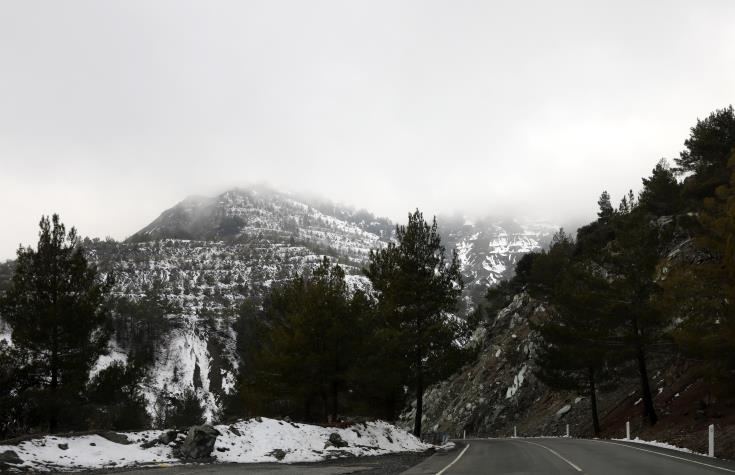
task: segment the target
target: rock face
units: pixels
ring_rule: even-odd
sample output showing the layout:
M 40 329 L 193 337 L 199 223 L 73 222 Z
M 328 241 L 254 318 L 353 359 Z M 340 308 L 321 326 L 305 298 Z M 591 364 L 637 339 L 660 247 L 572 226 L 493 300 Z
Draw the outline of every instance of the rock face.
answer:
M 461 437 L 464 431 L 470 436 L 506 437 L 512 435 L 515 426 L 519 436 L 541 436 L 564 435 L 568 423 L 572 436 L 592 435 L 589 399 L 580 394 L 551 390 L 535 377 L 537 349 L 540 343 L 539 336 L 531 327 L 530 322 L 538 323 L 552 316 L 545 305 L 523 293 L 515 295 L 512 302 L 476 333 L 475 338 L 481 346 L 478 358 L 444 381 L 429 388 L 424 397 L 424 427 L 427 432 L 446 433 L 453 437 Z M 631 388 L 635 389 L 635 377 L 625 382 L 617 393 L 598 393 L 599 414 L 605 414 L 626 398 Z M 403 428 L 411 428 L 415 410 L 412 405 L 401 417 Z
M 210 457 L 214 447 L 217 437 L 222 434 L 210 425 L 201 425 L 199 426 L 192 426 L 189 430 L 186 438 L 183 443 L 178 449 L 179 457 L 183 459 L 202 459 Z
M 560 228 L 556 225 L 540 222 L 521 222 L 509 219 L 499 220 L 488 219 L 474 222 L 442 217 L 438 222 L 443 244 L 449 249 L 456 248 L 465 285 L 464 299 L 465 299 L 464 311 L 470 310 L 473 305 L 484 296 L 487 288 L 513 276 L 516 262 L 526 253 L 540 250 L 549 244 L 554 233 Z

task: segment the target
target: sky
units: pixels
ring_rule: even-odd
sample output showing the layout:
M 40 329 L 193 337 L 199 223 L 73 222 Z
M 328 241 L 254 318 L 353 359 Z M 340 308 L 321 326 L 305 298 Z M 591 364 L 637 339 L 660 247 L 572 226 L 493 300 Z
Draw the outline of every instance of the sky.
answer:
M 75 1 L 0 0 L 0 259 L 12 258 L 19 243 L 35 243 L 39 216 L 56 212 L 83 235 L 124 239 L 190 194 L 214 195 L 229 188 L 264 182 L 284 191 L 313 193 L 399 221 L 417 206 L 427 214 L 461 213 L 471 218 L 498 215 L 563 223 L 593 219 L 600 191 L 607 189 L 617 201 L 629 188 L 636 190 L 660 158 L 676 158 L 696 120 L 735 101 L 735 2 L 730 0 L 670 1 L 360 1 Z

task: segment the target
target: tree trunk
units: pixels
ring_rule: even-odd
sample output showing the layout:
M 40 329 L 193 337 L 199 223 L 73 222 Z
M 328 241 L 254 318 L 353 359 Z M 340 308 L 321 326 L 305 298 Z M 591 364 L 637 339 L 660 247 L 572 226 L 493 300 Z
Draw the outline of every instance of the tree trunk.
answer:
M 647 371 L 647 367 L 645 353 L 641 339 L 641 335 L 639 330 L 637 318 L 633 318 L 632 323 L 633 323 L 634 337 L 636 353 L 636 357 L 638 365 L 641 382 L 641 388 L 644 411 L 644 416 L 652 427 L 657 421 L 657 417 L 654 406 Z
M 421 439 L 421 427 L 423 411 L 423 377 L 422 370 L 419 368 L 417 377 L 416 398 L 416 411 L 414 427 L 413 433 L 417 438 Z
M 641 382 L 642 397 L 644 405 L 644 415 L 651 426 L 655 425 L 657 421 L 657 417 L 653 402 L 653 398 L 651 393 L 644 350 L 641 344 L 637 344 L 637 357 Z
M 338 395 L 339 391 L 339 384 L 337 380 L 333 380 L 331 385 L 332 395 L 332 418 L 335 423 L 338 417 L 339 405 Z
M 595 375 L 594 368 L 589 368 L 589 394 L 591 406 L 593 427 L 594 435 L 597 436 L 600 434 L 600 427 L 597 404 L 596 393 Z

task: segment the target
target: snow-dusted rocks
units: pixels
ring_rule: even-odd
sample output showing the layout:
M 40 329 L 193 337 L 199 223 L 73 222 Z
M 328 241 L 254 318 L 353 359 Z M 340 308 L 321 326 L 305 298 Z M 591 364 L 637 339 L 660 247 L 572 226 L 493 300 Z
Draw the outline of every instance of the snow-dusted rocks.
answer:
M 404 452 L 417 452 L 429 449 L 430 445 L 423 443 L 407 432 L 382 421 L 368 422 L 341 429 L 323 427 L 259 418 L 240 422 L 229 426 L 222 425 L 206 428 L 207 435 L 198 446 L 210 450 L 213 462 L 249 463 L 258 462 L 313 462 L 336 457 L 374 455 Z M 175 438 L 167 444 L 160 443 L 167 432 L 155 430 L 123 434 L 134 443 L 126 445 L 117 443 L 97 435 L 83 435 L 71 437 L 48 436 L 22 442 L 16 445 L 0 446 L 0 463 L 25 470 L 46 471 L 65 471 L 166 463 L 181 463 Z M 202 451 L 195 454 L 197 459 L 205 456 Z M 66 445 L 67 449 L 61 449 L 58 445 Z M 333 443 L 340 439 L 339 447 Z

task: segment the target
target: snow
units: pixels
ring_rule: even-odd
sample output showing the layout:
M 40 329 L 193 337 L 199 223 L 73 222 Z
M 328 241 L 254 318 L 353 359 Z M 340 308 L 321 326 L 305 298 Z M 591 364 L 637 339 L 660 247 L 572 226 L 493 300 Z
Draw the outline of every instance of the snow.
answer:
M 527 365 L 524 364 L 521 368 L 519 372 L 514 378 L 513 384 L 507 390 L 506 395 L 506 399 L 513 397 L 518 391 L 523 383 L 525 378 L 525 374 L 527 370 Z
M 407 432 L 383 421 L 368 422 L 341 429 L 299 424 L 264 418 L 240 421 L 230 426 L 220 424 L 214 427 L 222 434 L 217 438 L 213 455 L 217 463 L 231 463 L 280 462 L 271 454 L 276 448 L 286 452 L 281 463 L 313 462 L 335 457 L 375 455 L 403 452 L 415 452 L 427 450 L 433 446 L 422 442 Z M 65 437 L 49 436 L 22 442 L 17 445 L 0 445 L 0 453 L 11 449 L 24 461 L 20 468 L 35 471 L 72 471 L 148 464 L 181 463 L 174 457 L 171 446 L 159 445 L 145 449 L 140 446 L 142 442 L 156 439 L 163 431 L 153 430 L 138 432 L 124 433 L 133 444 L 127 445 L 115 443 L 95 434 Z M 331 433 L 338 433 L 349 446 L 338 448 L 325 446 Z
M 116 346 L 113 343 L 108 350 L 108 353 L 100 356 L 95 364 L 90 371 L 89 378 L 90 380 L 96 376 L 101 371 L 109 366 L 114 362 L 120 362 L 126 365 L 127 361 L 127 354 Z
M 557 411 L 555 415 L 559 418 L 563 416 L 571 410 L 571 406 L 570 404 L 566 404 Z
M 681 452 L 705 455 L 691 450 L 686 448 L 679 447 L 668 443 L 656 441 L 647 441 L 637 437 L 634 439 L 611 439 L 615 441 L 632 442 L 673 450 L 679 451 Z

